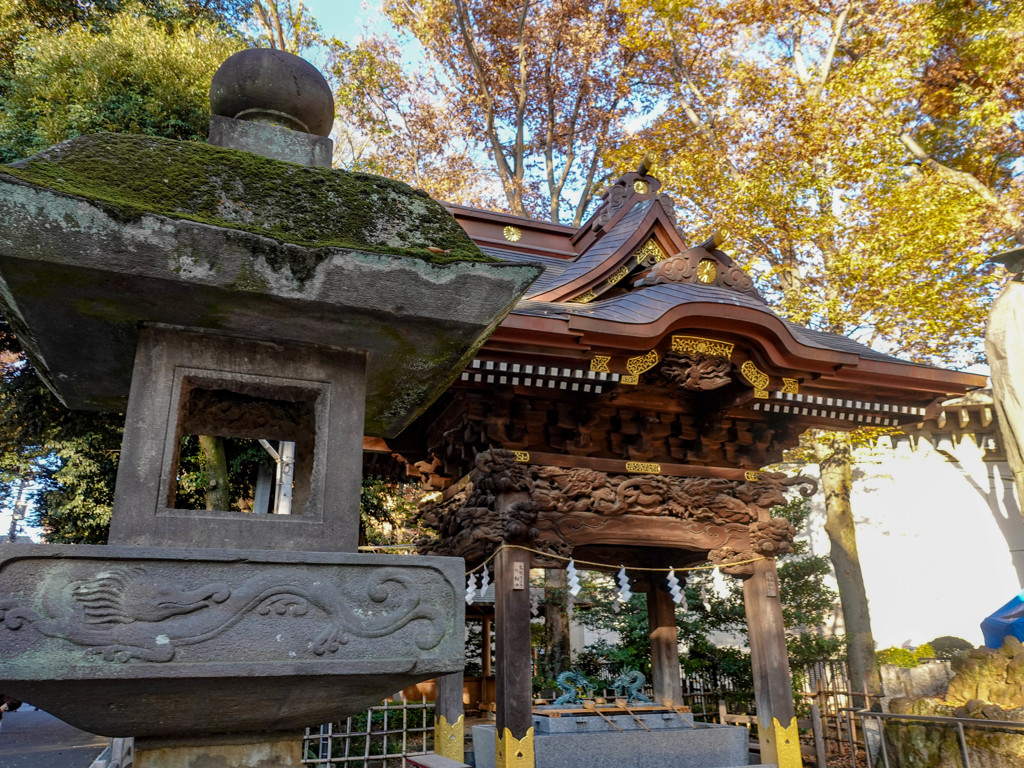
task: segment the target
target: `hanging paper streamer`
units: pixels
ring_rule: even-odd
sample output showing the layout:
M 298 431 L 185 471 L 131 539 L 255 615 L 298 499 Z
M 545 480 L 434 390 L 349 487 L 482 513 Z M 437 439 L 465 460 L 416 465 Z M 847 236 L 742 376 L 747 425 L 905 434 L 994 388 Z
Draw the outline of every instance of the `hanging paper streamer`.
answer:
M 623 604 L 631 600 L 632 594 L 630 587 L 629 578 L 625 570 L 624 566 L 620 566 L 620 570 L 616 577 L 620 588 L 619 599 Z
M 536 594 L 532 594 L 530 598 L 530 609 L 532 617 L 537 617 L 539 614 L 539 596 Z
M 710 613 L 711 609 L 711 605 L 707 594 L 706 585 L 702 584 L 700 590 L 700 599 L 706 611 Z
M 574 561 L 571 557 L 566 569 L 567 573 L 567 581 L 569 593 L 573 596 L 578 595 L 581 590 L 581 586 Z
M 475 579 L 473 574 L 469 574 L 467 577 L 467 583 L 465 595 L 465 600 L 468 606 L 473 603 L 476 591 Z
M 673 600 L 677 604 L 685 604 L 685 595 L 678 579 L 675 574 L 674 569 L 670 569 L 667 579 L 669 590 Z
M 486 565 L 485 564 L 480 580 L 478 592 L 482 598 L 487 589 L 491 584 L 489 572 Z
M 621 611 L 622 607 L 618 594 L 612 602 L 610 607 L 613 613 L 617 615 Z
M 712 584 L 715 595 L 722 600 L 727 600 L 729 596 L 729 590 L 726 579 L 720 568 L 715 568 L 712 574 Z

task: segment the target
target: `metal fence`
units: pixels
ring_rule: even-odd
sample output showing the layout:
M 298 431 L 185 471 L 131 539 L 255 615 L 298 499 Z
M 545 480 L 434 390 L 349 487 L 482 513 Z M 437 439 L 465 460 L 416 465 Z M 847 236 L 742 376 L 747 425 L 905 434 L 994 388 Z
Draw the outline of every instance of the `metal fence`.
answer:
M 823 660 L 792 668 L 797 719 L 806 764 L 824 768 L 830 763 L 857 768 L 865 765 L 865 732 L 857 723 L 858 712 L 869 707 L 876 698 L 861 692 L 850 691 L 846 664 L 840 660 Z M 752 741 L 752 749 L 756 749 L 757 729 L 758 725 L 753 702 L 738 691 L 729 691 L 719 688 L 684 693 L 684 698 L 692 696 L 691 706 L 698 720 L 698 712 L 706 721 L 712 711 L 711 696 L 716 697 L 712 720 L 718 723 L 748 727 Z
M 426 754 L 433 749 L 434 702 L 424 699 L 410 701 L 400 694 L 361 713 L 349 717 L 344 720 L 306 729 L 303 739 L 303 766 L 345 766 L 349 768 L 405 768 L 407 756 Z
M 968 718 L 894 714 L 862 710 L 856 713 L 861 719 L 866 733 L 868 719 L 878 723 L 877 731 L 880 736 L 875 745 L 869 742 L 864 752 L 866 768 L 899 768 L 910 763 L 900 755 L 901 746 L 911 750 L 916 758 L 913 764 L 919 764 L 923 729 L 948 729 L 955 734 L 957 750 L 943 750 L 943 764 L 952 768 L 972 768 L 971 754 L 973 750 L 968 738 L 967 730 L 975 731 L 1009 733 L 1024 738 L 1024 723 L 1020 722 Z M 993 752 L 986 750 L 986 754 L 978 754 L 973 765 L 993 765 L 992 759 L 999 759 Z M 896 729 L 917 729 L 918 733 L 901 735 L 905 737 L 897 739 Z M 936 744 L 937 749 L 943 749 L 944 745 L 940 739 Z

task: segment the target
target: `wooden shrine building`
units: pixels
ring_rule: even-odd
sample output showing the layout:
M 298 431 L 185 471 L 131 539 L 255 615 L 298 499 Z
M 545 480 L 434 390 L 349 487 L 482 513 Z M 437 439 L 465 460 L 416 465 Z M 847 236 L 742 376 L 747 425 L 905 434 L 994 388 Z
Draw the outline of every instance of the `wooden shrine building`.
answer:
M 543 264 L 544 272 L 438 401 L 399 437 L 374 447 L 381 462 L 396 454 L 422 482 L 442 492 L 441 499 L 422 514 L 438 535 L 421 543 L 420 552 L 463 556 L 469 569 L 495 554 L 498 765 L 532 765 L 529 567 L 564 567 L 568 558 L 636 567 L 680 568 L 710 561 L 743 580 L 763 763 L 801 765 L 774 558 L 790 551 L 793 528 L 769 513 L 791 486 L 810 494 L 814 481 L 759 471 L 780 458 L 809 427 L 843 431 L 865 425 L 884 427 L 920 422 L 930 403 L 984 384 L 985 378 L 902 361 L 843 337 L 809 329 L 779 318 L 748 277 L 712 240 L 694 247 L 684 242 L 675 225 L 672 200 L 658 192 L 661 183 L 643 166 L 614 183 L 589 221 L 577 228 L 458 206 L 449 209 L 484 252 L 505 261 Z M 655 699 L 681 702 L 677 637 L 671 596 L 662 578 L 650 580 L 649 593 Z M 460 681 L 438 695 L 441 727 L 456 725 L 462 706 Z M 449 754 L 461 759 L 461 724 L 438 741 L 457 745 Z

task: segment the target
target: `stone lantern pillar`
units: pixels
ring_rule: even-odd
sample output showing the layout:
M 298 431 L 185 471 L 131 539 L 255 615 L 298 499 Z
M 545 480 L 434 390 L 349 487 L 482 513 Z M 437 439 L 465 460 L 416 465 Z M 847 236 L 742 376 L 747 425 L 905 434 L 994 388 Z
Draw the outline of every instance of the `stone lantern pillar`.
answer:
M 0 170 L 0 298 L 3 312 L 47 384 L 68 407 L 127 411 L 109 546 L 9 545 L 0 554 L 0 674 L 5 689 L 94 734 L 136 737 L 136 768 L 210 764 L 252 768 L 300 764 L 301 727 L 353 713 L 412 683 L 463 669 L 462 559 L 356 554 L 362 435 L 393 436 L 425 409 L 462 367 L 539 272 L 533 267 L 489 263 L 440 204 L 396 181 L 329 170 L 330 91 L 312 66 L 279 51 L 245 51 L 229 60 L 214 79 L 212 146 L 108 133 L 82 137 Z M 291 515 L 181 508 L 177 493 L 182 437 L 191 435 L 288 441 L 296 447 Z

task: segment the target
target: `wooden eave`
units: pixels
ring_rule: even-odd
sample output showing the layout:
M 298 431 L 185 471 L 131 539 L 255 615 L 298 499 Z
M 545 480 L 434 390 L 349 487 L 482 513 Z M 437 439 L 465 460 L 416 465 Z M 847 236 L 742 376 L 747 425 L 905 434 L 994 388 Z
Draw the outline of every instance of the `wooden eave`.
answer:
M 764 419 L 767 414 L 782 414 L 793 424 L 849 429 L 852 422 L 895 424 L 918 420 L 935 398 L 953 396 L 985 384 L 984 377 L 896 360 L 841 338 L 796 327 L 782 320 L 758 297 L 719 285 L 707 286 L 685 280 L 636 286 L 640 270 L 633 254 L 652 237 L 667 257 L 695 250 L 684 243 L 654 186 L 653 192 L 631 194 L 605 223 L 596 225 L 597 214 L 579 229 L 462 206 L 447 206 L 480 246 L 518 261 L 533 255 L 547 258 L 548 279 L 538 292 L 519 302 L 477 354 L 475 362 L 507 361 L 509 365 L 560 367 L 589 372 L 595 356 L 607 357 L 609 379 L 603 379 L 596 393 L 616 392 L 616 403 L 648 407 L 644 386 L 619 385 L 629 360 L 656 350 L 664 358 L 672 335 L 696 336 L 735 344 L 736 364 L 748 359 L 771 377 L 773 392 L 743 395 L 725 409 L 733 418 Z M 515 384 L 512 376 L 487 376 L 483 382 L 475 376 L 458 380 L 452 387 L 476 390 L 493 385 L 508 386 L 521 396 L 541 395 L 536 385 Z M 570 301 L 592 290 L 598 294 L 618 285 L 613 297 L 585 302 Z M 515 243 L 504 238 L 504 227 L 518 227 L 523 236 Z M 797 391 L 781 392 L 781 379 L 797 380 Z M 733 263 L 725 254 L 712 250 L 707 253 L 724 265 Z M 625 278 L 607 282 L 626 265 L 630 268 Z M 544 397 L 573 397 L 572 393 L 544 391 Z
M 575 227 L 545 222 L 518 216 L 451 204 L 444 205 L 477 245 L 490 246 L 525 253 L 532 253 L 567 260 L 576 258 L 579 252 L 571 245 L 570 238 L 576 231 Z M 505 227 L 516 227 L 522 232 L 522 238 L 516 241 L 509 240 L 504 233 Z

